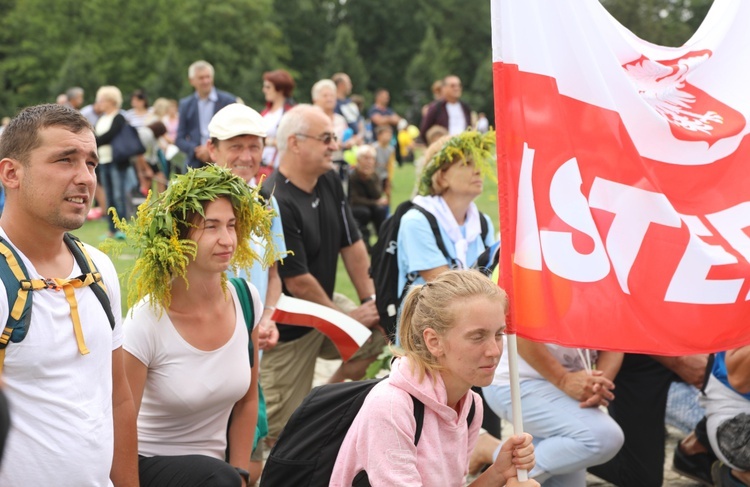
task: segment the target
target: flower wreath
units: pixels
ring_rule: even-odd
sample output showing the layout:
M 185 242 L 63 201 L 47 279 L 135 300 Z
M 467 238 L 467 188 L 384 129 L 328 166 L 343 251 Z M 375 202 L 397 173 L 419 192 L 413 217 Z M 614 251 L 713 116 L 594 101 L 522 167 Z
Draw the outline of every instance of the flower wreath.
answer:
M 472 160 L 484 178 L 488 177 L 496 183 L 494 167 L 496 132 L 491 130 L 484 134 L 472 130 L 468 130 L 449 138 L 438 152 L 433 155 L 425 164 L 420 179 L 418 194 L 425 196 L 432 194 L 432 180 L 436 173 L 456 162 L 466 164 Z
M 236 219 L 237 247 L 229 265 L 233 271 L 250 268 L 257 260 L 267 267 L 273 264 L 279 256 L 275 249 L 269 245 L 262 256 L 251 247 L 251 235 L 256 236 L 267 242 L 272 242 L 271 224 L 276 212 L 259 196 L 259 187 L 252 187 L 229 170 L 215 165 L 210 165 L 202 168 L 191 169 L 185 174 L 172 179 L 167 190 L 160 194 L 149 193 L 146 200 L 138 208 L 137 214 L 129 220 L 119 219 L 115 210 L 110 208 L 115 226 L 124 233 L 129 247 L 138 249 L 139 253 L 128 279 L 128 306 L 130 307 L 147 295 L 153 308 L 169 307 L 171 300 L 171 283 L 174 278 L 180 277 L 186 279 L 187 264 L 196 257 L 197 243 L 189 238 L 180 238 L 180 229 L 197 227 L 190 221 L 196 213 L 205 218 L 204 203 L 226 196 L 231 200 Z M 115 250 L 116 243 L 109 241 L 104 246 L 106 250 Z M 223 272 L 222 285 L 226 291 L 227 277 Z

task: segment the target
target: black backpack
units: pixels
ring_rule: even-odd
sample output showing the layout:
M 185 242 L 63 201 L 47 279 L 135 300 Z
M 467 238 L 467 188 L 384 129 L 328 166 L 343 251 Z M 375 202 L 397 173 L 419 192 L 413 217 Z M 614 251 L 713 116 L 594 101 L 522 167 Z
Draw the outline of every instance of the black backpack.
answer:
M 328 486 L 340 448 L 350 427 L 372 388 L 384 379 L 383 378 L 323 385 L 313 389 L 291 416 L 270 453 L 259 482 L 262 487 L 285 487 L 289 486 L 302 487 L 323 487 Z M 412 396 L 416 426 L 414 445 L 418 444 L 424 422 L 424 404 Z M 351 484 L 357 487 L 370 485 L 366 471 L 360 471 Z M 467 425 L 471 425 L 475 412 L 475 405 L 473 401 L 467 419 Z
M 419 211 L 425 216 L 429 223 L 438 247 L 445 257 L 451 268 L 458 268 L 458 262 L 449 255 L 442 239 L 437 221 L 430 212 L 410 201 L 405 201 L 398 206 L 392 216 L 383 223 L 379 231 L 377 243 L 372 247 L 370 274 L 373 280 L 377 297 L 376 302 L 381 324 L 391 341 L 395 342 L 398 309 L 408 288 L 419 277 L 417 272 L 407 274 L 405 284 L 402 289 L 398 289 L 399 274 L 397 252 L 397 239 L 401 221 L 405 213 L 413 208 Z M 488 225 L 484 214 L 480 212 L 481 238 L 484 243 L 488 232 Z
M 478 270 L 488 277 L 491 277 L 494 271 L 499 265 L 500 251 L 500 243 L 499 241 L 494 244 L 485 248 L 484 252 L 478 256 L 477 260 L 472 268 Z

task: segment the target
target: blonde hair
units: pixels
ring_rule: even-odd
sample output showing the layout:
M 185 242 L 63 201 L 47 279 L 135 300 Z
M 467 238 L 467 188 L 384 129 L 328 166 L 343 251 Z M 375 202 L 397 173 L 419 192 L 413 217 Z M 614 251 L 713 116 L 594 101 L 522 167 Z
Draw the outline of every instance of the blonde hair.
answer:
M 481 174 L 483 178 L 487 177 L 496 182 L 495 169 L 495 144 L 496 134 L 494 130 L 489 130 L 485 135 L 470 129 L 453 136 L 443 136 L 431 144 L 426 151 L 425 156 L 426 161 L 419 179 L 418 194 L 425 196 L 439 196 L 448 188 L 440 180 L 439 174 L 458 162 L 465 165 L 473 163 Z
M 170 100 L 164 97 L 160 97 L 155 100 L 152 106 L 154 115 L 160 120 L 165 116 L 170 105 Z
M 106 99 L 114 102 L 117 108 L 121 108 L 123 100 L 121 91 L 118 87 L 114 86 L 103 86 L 98 89 L 96 96 L 96 100 Z
M 443 272 L 435 279 L 428 283 L 411 287 L 404 301 L 401 315 L 399 336 L 402 349 L 394 351 L 396 355 L 406 357 L 417 367 L 421 381 L 426 373 L 434 374 L 441 368 L 436 358 L 428 349 L 424 339 L 424 331 L 428 328 L 433 329 L 439 336 L 443 336 L 455 326 L 460 304 L 465 300 L 477 297 L 481 297 L 502 302 L 504 313 L 508 311 L 508 298 L 506 292 L 477 270 L 451 270 Z
M 334 95 L 337 93 L 336 88 L 336 84 L 332 80 L 328 79 L 322 79 L 314 84 L 311 90 L 311 96 L 313 101 L 319 99 L 322 93 L 326 88 L 332 91 Z

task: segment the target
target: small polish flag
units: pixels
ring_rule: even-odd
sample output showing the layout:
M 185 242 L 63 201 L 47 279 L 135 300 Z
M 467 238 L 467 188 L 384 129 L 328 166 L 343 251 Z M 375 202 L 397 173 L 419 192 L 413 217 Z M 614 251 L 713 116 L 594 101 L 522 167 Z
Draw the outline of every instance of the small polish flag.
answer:
M 343 360 L 347 361 L 365 342 L 371 335 L 371 330 L 349 316 L 337 310 L 305 300 L 290 297 L 282 294 L 271 317 L 274 321 L 291 325 L 311 327 L 322 333 L 332 340 Z

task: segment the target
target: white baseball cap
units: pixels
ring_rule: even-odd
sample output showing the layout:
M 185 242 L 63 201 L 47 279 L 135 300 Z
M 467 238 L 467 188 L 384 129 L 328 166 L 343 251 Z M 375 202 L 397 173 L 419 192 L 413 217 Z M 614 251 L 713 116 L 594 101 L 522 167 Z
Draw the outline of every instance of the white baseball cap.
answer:
M 211 120 L 208 126 L 209 136 L 221 140 L 226 140 L 239 135 L 252 135 L 260 137 L 266 137 L 267 135 L 265 122 L 262 116 L 255 110 L 245 105 L 237 103 L 233 103 L 223 108 L 216 113 Z

